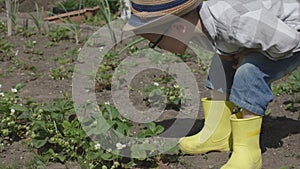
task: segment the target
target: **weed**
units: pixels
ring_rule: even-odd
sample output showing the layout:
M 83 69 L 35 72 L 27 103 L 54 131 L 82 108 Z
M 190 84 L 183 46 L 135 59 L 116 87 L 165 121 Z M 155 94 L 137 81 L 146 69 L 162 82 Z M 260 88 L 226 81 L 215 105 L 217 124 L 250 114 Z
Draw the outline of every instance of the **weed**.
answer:
M 63 27 L 67 29 L 71 32 L 72 32 L 75 40 L 76 45 L 77 44 L 79 44 L 79 36 L 82 30 L 80 26 L 80 24 L 73 22 L 72 23 L 70 18 L 69 15 L 67 19 L 65 19 L 61 17 L 60 16 L 60 20 L 61 20 L 65 23 L 69 23 L 71 22 L 71 24 L 63 25 Z M 72 6 L 72 9 L 76 9 L 75 10 L 79 8 L 80 9 L 82 5 L 82 3 L 80 0 L 79 5 L 80 6 L 75 6 L 73 5 L 78 3 L 74 1 L 66 1 L 62 3 L 61 1 L 59 4 L 60 8 L 63 8 L 61 9 L 65 12 L 69 11 L 67 10 L 68 6 L 69 2 Z M 79 12 L 78 15 L 80 15 Z M 66 4 L 67 6 L 65 6 Z M 62 10 L 60 9 L 58 9 L 60 10 Z
M 78 51 L 75 47 L 74 49 L 72 49 L 69 51 L 64 52 L 63 54 L 64 56 L 77 57 L 78 53 Z
M 6 35 L 7 31 L 7 27 L 5 23 L 1 21 L 0 22 L 0 38 Z
M 52 42 L 60 42 L 58 41 L 69 39 L 68 32 L 69 30 L 67 28 L 63 27 L 56 27 L 58 28 L 54 28 L 50 29 L 48 33 L 47 34 L 48 38 L 49 37 Z
M 292 99 L 289 101 L 284 102 L 285 106 L 285 109 L 290 111 L 292 112 L 296 112 L 300 110 L 300 95 L 298 94 L 294 94 L 296 95 L 293 95 Z
M 14 49 L 14 45 L 6 41 L 1 38 L 0 41 L 0 60 L 2 61 L 7 60 L 11 60 L 15 55 L 13 49 Z
M 292 166 L 287 167 L 283 166 L 279 168 L 282 169 L 296 169 L 294 168 L 296 167 Z
M 36 14 L 34 15 L 30 13 L 29 15 L 31 16 L 31 19 L 35 25 L 38 30 L 39 35 L 41 32 L 41 30 L 43 18 L 41 14 L 45 11 L 44 10 L 42 7 L 41 10 L 36 2 L 35 4 L 36 10 Z
M 67 78 L 71 78 L 72 77 L 73 69 L 72 67 L 66 67 L 62 65 L 56 68 L 50 68 L 50 78 L 54 80 L 63 80 Z
M 20 68 L 24 65 L 24 61 L 23 63 L 20 59 L 14 58 L 11 60 L 11 63 L 13 63 L 15 67 L 13 68 L 12 66 L 12 69 L 22 69 Z
M 300 153 L 296 154 L 293 154 L 292 156 L 298 159 L 300 159 Z
M 112 28 L 111 25 L 112 18 L 111 14 L 110 7 L 108 0 L 104 0 L 102 1 L 98 1 L 98 6 L 99 4 L 101 14 L 102 14 L 107 25 L 110 32 L 111 37 L 113 44 L 117 44 L 115 43 L 117 42 L 115 33 Z
M 45 46 L 45 48 L 49 48 L 53 46 L 57 46 L 57 42 L 49 41 L 51 42 L 47 42 Z
M 87 18 L 86 19 L 84 22 L 85 24 L 95 26 L 102 26 L 106 24 L 106 23 L 102 14 L 98 13 L 97 13 L 91 17 Z
M 201 155 L 203 159 L 208 160 L 208 158 L 207 154 L 203 154 Z
M 20 27 L 17 31 L 19 32 L 17 33 L 19 33 L 23 36 L 27 38 L 32 36 L 36 34 L 35 28 L 34 27 L 30 27 L 26 29 Z
M 192 166 L 190 162 L 189 163 L 186 159 L 182 158 L 179 158 L 179 163 L 183 166 L 187 168 L 191 168 L 191 166 Z
M 69 31 L 73 33 L 73 36 L 75 40 L 75 43 L 78 45 L 80 43 L 79 36 L 82 30 L 79 24 L 73 23 L 74 24 L 70 24 L 67 26 L 64 27 L 69 30 Z
M 12 0 L 12 13 L 11 14 L 13 23 L 14 23 L 15 26 L 16 24 L 16 22 L 19 8 L 19 4 L 18 0 Z
M 63 57 L 56 57 L 58 58 L 54 58 L 54 61 L 59 63 L 61 65 L 65 65 L 72 62 L 72 59 Z
M 96 80 L 96 87 L 97 91 L 101 91 L 104 89 L 110 89 L 111 87 L 111 79 L 113 75 L 113 70 L 115 70 L 119 64 L 121 62 L 117 60 L 118 54 L 113 52 L 110 52 L 104 56 L 104 58 L 101 64 L 99 65 L 95 80 Z
M 58 3 L 57 4 L 53 9 L 53 13 L 56 14 L 63 13 L 76 10 L 83 8 L 83 6 L 82 1 L 77 1 L 69 0 L 65 0 L 67 1 L 63 1 Z
M 28 50 L 25 50 L 24 53 L 38 55 L 43 55 L 43 51 L 41 50 L 39 50 L 35 49 L 36 45 L 37 45 L 37 41 L 32 41 L 28 40 L 27 42 L 26 40 L 24 44 L 25 46 Z
M 274 94 L 276 95 L 280 95 L 285 93 L 288 94 L 292 94 L 300 92 L 300 83 L 299 85 L 300 77 L 300 69 L 298 69 L 294 71 L 287 77 L 287 81 L 286 82 L 282 82 L 278 84 L 272 85 L 272 89 Z
M 290 94 L 292 95 L 292 99 L 291 100 L 284 103 L 285 105 L 286 110 L 288 110 L 292 112 L 296 112 L 300 110 L 300 105 L 299 107 L 300 101 L 300 94 L 299 96 L 300 88 L 300 83 L 299 85 L 300 77 L 300 69 L 298 69 L 294 71 L 287 77 L 286 81 L 276 84 L 272 85 L 272 90 L 274 95 Z M 297 118 L 300 119 L 300 116 Z

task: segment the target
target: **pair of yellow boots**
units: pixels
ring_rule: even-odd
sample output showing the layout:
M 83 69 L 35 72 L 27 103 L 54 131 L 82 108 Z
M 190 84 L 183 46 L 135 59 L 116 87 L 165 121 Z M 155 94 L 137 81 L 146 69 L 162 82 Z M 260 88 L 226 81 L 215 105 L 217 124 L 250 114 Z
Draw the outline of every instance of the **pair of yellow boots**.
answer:
M 215 101 L 205 98 L 201 100 L 204 112 L 205 120 L 204 126 L 202 130 L 197 134 L 192 136 L 181 138 L 179 141 L 179 146 L 182 151 L 191 154 L 199 154 L 208 152 L 213 151 L 228 151 L 233 150 L 232 154 L 229 160 L 221 169 L 262 169 L 262 160 L 260 147 L 259 142 L 259 138 L 261 127 L 262 121 L 262 117 L 258 116 L 251 118 L 244 118 L 240 117 L 240 113 L 236 114 L 231 114 L 234 106 L 231 102 L 227 101 Z

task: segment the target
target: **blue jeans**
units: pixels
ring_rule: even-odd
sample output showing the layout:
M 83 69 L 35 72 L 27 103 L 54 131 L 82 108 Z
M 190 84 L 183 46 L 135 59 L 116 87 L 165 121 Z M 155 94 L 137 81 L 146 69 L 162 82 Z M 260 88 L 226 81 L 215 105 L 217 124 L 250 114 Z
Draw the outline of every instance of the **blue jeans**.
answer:
M 206 87 L 217 90 L 221 92 L 226 92 L 230 94 L 229 100 L 238 106 L 252 112 L 262 116 L 264 115 L 268 105 L 274 98 L 270 86 L 272 82 L 281 78 L 296 69 L 300 64 L 300 52 L 298 52 L 289 58 L 277 61 L 273 61 L 269 59 L 263 55 L 259 53 L 252 53 L 245 57 L 237 70 L 233 69 L 234 61 L 227 61 L 221 60 L 215 55 L 212 61 L 208 79 L 205 84 Z

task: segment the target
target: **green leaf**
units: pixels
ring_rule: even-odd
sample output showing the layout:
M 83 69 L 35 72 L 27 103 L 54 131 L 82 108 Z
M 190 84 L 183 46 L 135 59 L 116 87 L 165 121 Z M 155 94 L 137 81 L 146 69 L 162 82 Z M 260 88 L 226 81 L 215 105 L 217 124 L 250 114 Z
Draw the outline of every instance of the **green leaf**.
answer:
M 16 111 L 23 112 L 27 111 L 28 109 L 24 106 L 17 104 L 13 104 L 15 105 L 11 106 L 11 109 L 15 109 Z
M 101 153 L 99 152 L 93 152 L 89 151 L 88 153 L 87 151 L 87 156 L 85 157 L 89 160 L 95 160 L 100 157 L 101 157 Z
M 156 127 L 155 128 L 155 123 L 151 122 L 150 123 L 146 123 L 145 126 L 153 132 L 155 131 Z
M 111 161 L 112 159 L 112 154 L 108 153 L 105 153 L 101 155 L 101 158 L 106 161 Z
M 135 164 L 134 160 L 130 159 L 132 160 L 128 163 L 123 164 L 124 168 L 134 168 L 135 165 L 136 167 L 136 162 Z
M 44 121 L 35 121 L 34 120 L 32 129 L 35 130 L 43 128 L 45 131 L 46 129 L 46 122 Z
M 43 162 L 44 161 L 48 161 L 53 157 L 55 153 L 53 149 L 52 148 L 48 149 L 48 151 L 42 154 L 44 155 L 40 156 Z
M 117 125 L 118 126 L 116 130 L 122 134 L 125 135 L 129 133 L 129 126 L 126 124 L 122 122 L 118 122 L 116 123 Z
M 170 154 L 178 154 L 179 152 L 179 147 L 178 146 L 174 146 L 174 147 L 170 149 L 165 153 Z
M 141 160 L 146 158 L 147 156 L 146 152 L 141 145 L 133 145 L 131 148 L 131 158 L 141 159 Z
M 66 156 L 62 154 L 59 154 L 55 157 L 58 158 L 61 162 L 65 162 L 66 158 Z
M 30 112 L 29 111 L 25 111 L 21 113 L 17 118 L 18 119 L 29 119 L 30 117 Z
M 63 119 L 63 114 L 60 114 L 55 112 L 51 112 L 50 116 L 51 116 L 52 119 L 59 120 Z
M 145 132 L 146 138 L 147 136 L 150 137 L 154 136 L 155 133 L 149 129 L 148 128 Z
M 45 154 L 48 154 L 52 156 L 56 153 L 54 151 L 51 147 Z
M 8 101 L 4 101 L 0 100 L 0 111 L 3 112 L 8 111 L 9 110 L 9 106 L 7 102 Z M 1 99 L 1 98 L 0 97 L 0 99 Z
M 71 124 L 69 121 L 64 120 L 62 124 L 62 125 L 64 128 L 68 128 L 72 125 Z
M 104 105 L 105 108 L 109 114 L 109 119 L 111 120 L 116 119 L 119 115 L 119 113 L 117 109 L 109 105 Z
M 108 120 L 103 119 L 105 118 L 100 117 L 96 120 L 98 121 L 94 123 L 89 126 L 83 126 L 85 130 L 89 136 L 91 135 L 95 135 L 102 134 L 109 130 L 111 127 L 115 122 Z
M 138 138 L 145 138 L 145 133 L 146 132 L 142 131 L 138 133 Z
M 18 83 L 15 87 L 15 89 L 19 90 L 18 91 L 24 87 L 25 87 L 25 84 L 23 83 Z
M 156 149 L 155 146 L 151 145 L 153 144 L 146 143 L 142 143 L 140 146 L 145 150 L 155 150 Z
M 47 136 L 45 139 L 41 139 L 33 138 L 32 141 L 32 145 L 36 148 L 40 148 L 44 146 L 47 142 L 49 139 Z
M 156 126 L 156 128 L 154 132 L 156 135 L 157 135 L 163 132 L 164 131 L 164 127 L 160 125 Z

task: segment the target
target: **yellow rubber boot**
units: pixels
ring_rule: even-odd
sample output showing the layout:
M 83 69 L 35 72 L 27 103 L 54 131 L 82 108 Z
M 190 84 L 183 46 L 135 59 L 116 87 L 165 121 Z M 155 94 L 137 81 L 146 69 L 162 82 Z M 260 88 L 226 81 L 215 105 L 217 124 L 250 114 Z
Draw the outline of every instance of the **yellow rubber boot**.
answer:
M 259 143 L 259 139 L 261 128 L 262 121 L 262 117 L 260 116 L 252 117 L 254 118 L 239 119 L 234 115 L 233 114 L 230 118 L 232 126 L 233 146 L 233 152 L 229 160 L 221 169 L 261 169 L 262 167 L 262 160 L 261 151 Z
M 191 154 L 199 154 L 208 152 L 213 151 L 230 151 L 231 147 L 230 141 L 231 135 L 231 127 L 229 118 L 232 113 L 233 107 L 234 109 L 234 104 L 228 101 L 216 101 L 205 98 L 201 99 L 204 112 L 205 120 L 204 126 L 200 132 L 192 136 L 184 137 L 179 140 L 179 147 L 183 152 Z

